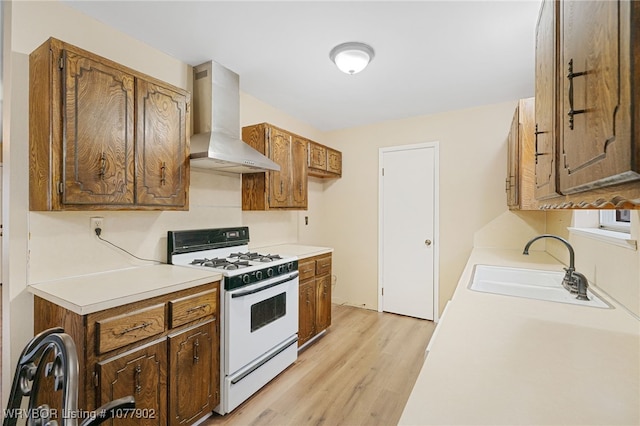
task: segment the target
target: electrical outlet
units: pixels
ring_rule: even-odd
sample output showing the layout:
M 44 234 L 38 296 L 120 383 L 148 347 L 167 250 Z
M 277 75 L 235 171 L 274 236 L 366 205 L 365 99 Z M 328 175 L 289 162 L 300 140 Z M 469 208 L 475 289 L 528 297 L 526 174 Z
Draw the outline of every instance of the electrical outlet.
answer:
M 98 228 L 102 228 L 100 229 L 104 230 L 104 218 L 102 217 L 91 217 L 90 219 L 91 229 L 92 233 L 95 233 L 95 229 Z

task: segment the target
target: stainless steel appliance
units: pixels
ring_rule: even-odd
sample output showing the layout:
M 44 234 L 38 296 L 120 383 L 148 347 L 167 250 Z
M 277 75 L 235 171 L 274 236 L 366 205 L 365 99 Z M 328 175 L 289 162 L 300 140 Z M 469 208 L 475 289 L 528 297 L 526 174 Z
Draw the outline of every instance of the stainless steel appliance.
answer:
M 249 231 L 247 227 L 168 231 L 168 263 L 197 268 L 211 268 L 224 276 L 221 294 L 221 404 L 214 410 L 222 415 L 230 412 L 290 365 L 297 359 L 298 305 L 298 262 L 295 256 L 253 253 L 248 251 Z

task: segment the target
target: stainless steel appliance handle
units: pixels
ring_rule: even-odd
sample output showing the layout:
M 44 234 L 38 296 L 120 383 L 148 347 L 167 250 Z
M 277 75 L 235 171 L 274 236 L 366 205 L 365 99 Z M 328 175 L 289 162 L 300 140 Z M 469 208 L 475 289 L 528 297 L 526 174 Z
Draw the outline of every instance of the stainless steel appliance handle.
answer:
M 231 298 L 237 298 L 242 297 L 260 292 L 267 289 L 274 287 L 292 280 L 298 277 L 299 273 L 296 271 L 286 278 L 286 279 L 271 283 L 258 288 L 237 293 L 232 293 Z

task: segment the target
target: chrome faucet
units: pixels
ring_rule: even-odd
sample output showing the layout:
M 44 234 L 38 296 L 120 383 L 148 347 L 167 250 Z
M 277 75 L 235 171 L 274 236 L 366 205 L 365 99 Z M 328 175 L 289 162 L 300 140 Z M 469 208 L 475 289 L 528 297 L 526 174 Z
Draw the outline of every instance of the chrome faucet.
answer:
M 543 234 L 528 241 L 524 248 L 523 255 L 528 255 L 531 244 L 536 241 L 543 238 L 550 238 L 555 239 L 563 243 L 568 249 L 570 257 L 568 268 L 564 268 L 565 274 L 562 284 L 564 288 L 568 290 L 572 294 L 577 294 L 577 299 L 582 300 L 589 300 L 587 295 L 588 279 L 582 274 L 575 271 L 575 253 L 573 248 L 568 241 L 558 236 L 550 234 Z

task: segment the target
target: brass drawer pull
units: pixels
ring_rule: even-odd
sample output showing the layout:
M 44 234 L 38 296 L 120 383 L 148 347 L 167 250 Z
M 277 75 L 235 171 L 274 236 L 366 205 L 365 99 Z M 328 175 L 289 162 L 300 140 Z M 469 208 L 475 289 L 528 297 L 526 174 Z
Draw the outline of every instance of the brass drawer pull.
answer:
M 142 324 L 137 326 L 125 329 L 118 334 L 121 336 L 122 336 L 133 331 L 134 331 L 147 328 L 149 326 L 153 324 L 150 322 L 146 322 Z
M 196 339 L 193 345 L 193 351 L 194 353 L 193 358 L 194 364 L 197 364 L 199 361 L 199 355 L 198 351 L 199 347 L 199 341 L 200 340 Z

